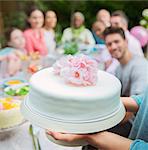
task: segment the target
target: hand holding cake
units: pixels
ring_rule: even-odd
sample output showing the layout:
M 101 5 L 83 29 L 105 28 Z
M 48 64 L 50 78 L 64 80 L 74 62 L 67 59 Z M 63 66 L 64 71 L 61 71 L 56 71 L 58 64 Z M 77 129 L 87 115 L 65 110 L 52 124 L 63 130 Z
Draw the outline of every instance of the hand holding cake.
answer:
M 83 55 L 78 55 L 74 56 L 68 56 L 61 59 L 56 62 L 52 67 L 44 69 L 36 73 L 31 77 L 30 84 L 30 90 L 28 95 L 24 101 L 21 109 L 24 116 L 27 119 L 31 122 L 45 129 L 51 129 L 54 131 L 68 133 L 84 134 L 96 132 L 100 131 L 105 130 L 114 126 L 120 122 L 124 118 L 125 112 L 124 106 L 120 100 L 121 85 L 118 79 L 112 75 L 103 71 L 98 70 L 96 61 L 91 58 Z

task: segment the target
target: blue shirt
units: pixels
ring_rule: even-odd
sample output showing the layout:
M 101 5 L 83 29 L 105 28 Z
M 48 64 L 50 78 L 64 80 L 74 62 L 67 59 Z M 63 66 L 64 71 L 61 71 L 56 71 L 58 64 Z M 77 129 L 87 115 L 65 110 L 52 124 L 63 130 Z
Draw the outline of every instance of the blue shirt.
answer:
M 131 139 L 136 141 L 134 141 L 131 145 L 130 150 L 148 150 L 148 143 L 145 142 L 148 142 L 148 87 L 147 87 L 144 93 L 140 95 L 134 96 L 132 96 L 140 107 L 139 108 L 138 113 L 137 111 L 136 117 L 133 124 L 129 137 Z M 134 139 L 138 139 L 136 140 Z
M 4 48 L 0 50 L 0 55 L 3 56 L 7 55 L 14 50 L 14 48 L 8 47 Z
M 97 36 L 95 33 L 95 32 L 92 31 L 93 36 L 95 40 L 96 44 L 105 44 L 105 41 Z
M 130 150 L 148 150 L 148 143 L 147 143 L 142 140 L 137 139 L 137 140 L 134 141 L 130 146 Z

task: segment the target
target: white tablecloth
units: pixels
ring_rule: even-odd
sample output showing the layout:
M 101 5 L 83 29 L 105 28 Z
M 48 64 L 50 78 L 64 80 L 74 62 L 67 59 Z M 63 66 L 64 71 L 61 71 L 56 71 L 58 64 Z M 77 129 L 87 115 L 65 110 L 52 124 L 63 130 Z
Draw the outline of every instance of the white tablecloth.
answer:
M 9 131 L 4 133 L 0 133 L 0 150 L 34 150 L 32 139 L 29 133 L 29 131 L 28 129 L 30 124 L 28 122 L 24 124 L 16 129 L 12 131 Z M 40 132 L 38 136 L 41 147 L 41 150 L 80 150 L 83 148 L 79 147 L 66 147 L 58 145 L 48 140 L 45 134 L 44 130 L 40 130 Z
M 29 133 L 29 127 L 30 123 L 28 122 L 26 123 L 25 123 L 14 130 L 6 132 L 0 133 L 0 150 L 34 150 L 34 148 L 31 136 Z M 39 134 L 38 135 L 39 141 L 41 146 L 41 150 L 80 150 L 83 148 L 81 147 L 66 147 L 58 145 L 48 140 L 45 134 L 44 130 L 40 130 Z M 18 73 L 14 78 L 23 79 L 27 80 L 26 75 L 26 74 L 22 73 Z M 4 94 L 2 90 L 2 85 L 5 80 L 7 80 L 8 79 L 4 79 L 0 78 L 0 97 L 2 96 L 3 98 Z

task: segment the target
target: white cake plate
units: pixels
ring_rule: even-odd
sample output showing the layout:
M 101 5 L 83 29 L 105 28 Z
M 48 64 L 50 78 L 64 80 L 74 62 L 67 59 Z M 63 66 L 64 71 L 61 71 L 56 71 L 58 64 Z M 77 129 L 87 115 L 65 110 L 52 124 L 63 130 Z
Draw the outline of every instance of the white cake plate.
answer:
M 18 124 L 8 128 L 0 128 L 0 133 L 2 133 L 14 130 L 21 126 L 28 121 L 24 120 L 22 122 Z
M 81 134 L 85 134 L 97 132 L 105 130 L 113 127 L 123 120 L 123 119 L 125 115 L 125 109 L 121 101 L 119 107 L 119 108 L 111 114 L 110 114 L 107 116 L 100 118 L 91 120 L 87 120 L 83 122 L 73 122 L 65 121 L 53 118 L 44 114 L 38 110 L 36 110 L 30 106 L 28 104 L 28 97 L 26 97 L 26 99 L 22 102 L 21 107 L 21 111 L 24 117 L 31 122 L 31 123 L 41 127 L 42 128 L 47 129 L 58 132 L 68 133 Z M 73 144 L 72 146 L 77 145 L 75 146 L 80 146 L 80 144 Z M 54 143 L 54 140 L 52 139 L 48 136 L 49 140 L 50 138 Z M 55 142 L 61 144 L 57 141 L 56 141 Z M 65 142 L 64 145 L 66 146 Z M 63 145 L 62 142 L 61 145 Z M 84 145 L 83 142 L 82 144 Z

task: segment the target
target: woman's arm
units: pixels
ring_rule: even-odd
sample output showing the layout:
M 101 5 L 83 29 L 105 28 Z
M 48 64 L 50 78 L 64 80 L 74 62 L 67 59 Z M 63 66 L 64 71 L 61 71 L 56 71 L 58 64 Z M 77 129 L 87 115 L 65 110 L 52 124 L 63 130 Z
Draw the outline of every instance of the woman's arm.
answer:
M 59 140 L 67 142 L 72 142 L 80 140 L 84 140 L 86 141 L 91 145 L 104 150 L 129 150 L 130 148 L 130 146 L 132 142 L 132 140 L 125 138 L 113 133 L 105 131 L 103 132 L 92 134 L 77 135 L 75 134 L 69 134 L 59 133 L 50 131 L 47 133 L 57 140 Z
M 33 44 L 32 35 L 31 34 L 33 33 L 29 33 L 33 31 L 28 30 L 30 31 L 26 30 L 25 32 L 24 30 L 24 35 L 26 42 L 25 49 L 28 54 L 33 53 L 35 51 L 34 48 Z
M 121 99 L 125 107 L 127 112 L 131 112 L 136 113 L 138 111 L 139 107 L 135 100 L 133 98 L 129 97 L 121 97 Z
M 89 144 L 101 149 L 106 150 L 129 150 L 132 142 L 132 140 L 128 139 L 113 133 L 105 131 L 103 132 L 92 134 L 86 134 L 82 135 L 74 134 L 69 134 L 59 133 L 50 131 L 47 133 L 57 140 L 61 140 L 67 142 L 73 142 L 79 140 L 84 140 L 88 142 Z M 137 112 L 139 108 L 138 104 L 136 102 L 133 98 L 129 97 L 122 97 L 121 99 L 125 107 L 128 112 Z
M 98 148 L 105 150 L 129 150 L 130 148 L 130 146 L 132 142 L 132 140 L 125 138 L 116 134 L 110 132 L 104 131 L 105 132 L 101 132 L 96 134 L 89 135 L 87 138 L 87 141 L 92 145 Z

